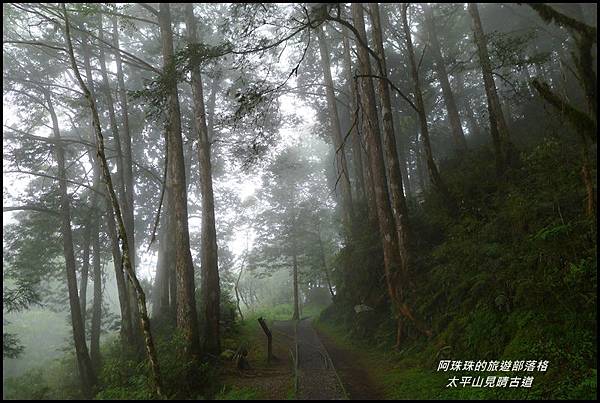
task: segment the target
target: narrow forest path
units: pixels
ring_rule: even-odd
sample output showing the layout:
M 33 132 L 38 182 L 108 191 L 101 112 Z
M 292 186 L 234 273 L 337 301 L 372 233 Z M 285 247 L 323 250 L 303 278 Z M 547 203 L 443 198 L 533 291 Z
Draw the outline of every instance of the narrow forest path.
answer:
M 226 398 L 230 398 L 278 400 L 294 398 L 300 400 L 341 400 L 384 399 L 384 393 L 365 368 L 367 364 L 359 353 L 337 342 L 321 330 L 314 327 L 311 318 L 306 318 L 297 322 L 290 320 L 272 320 L 269 325 L 273 336 L 273 352 L 276 358 L 272 363 L 266 363 L 266 342 L 264 334 L 258 326 L 253 327 L 248 344 L 250 351 L 249 357 L 250 369 L 238 371 L 233 361 L 223 370 L 225 390 L 230 392 Z M 239 394 L 243 391 L 249 392 L 245 394 Z M 297 364 L 294 357 L 298 357 Z
M 350 400 L 386 400 L 383 386 L 374 379 L 367 369 L 370 364 L 366 362 L 365 357 L 356 351 L 343 346 L 338 343 L 321 329 L 317 327 L 316 331 L 319 338 L 325 347 L 346 390 L 347 395 Z
M 306 318 L 298 322 L 297 330 L 298 356 L 298 382 L 297 399 L 320 399 L 329 400 L 350 399 L 354 400 L 371 399 L 383 399 L 384 395 L 381 387 L 376 384 L 365 368 L 361 358 L 355 352 L 337 344 L 334 340 L 322 332 L 318 332 L 312 325 L 312 320 Z M 293 321 L 278 321 L 273 323 L 275 333 L 284 333 L 290 337 L 294 336 L 294 326 Z
M 336 400 L 347 398 L 344 388 L 326 349 L 320 340 L 312 324 L 310 319 L 305 319 L 298 322 L 297 327 L 298 361 L 298 383 L 297 398 L 304 400 L 313 399 Z

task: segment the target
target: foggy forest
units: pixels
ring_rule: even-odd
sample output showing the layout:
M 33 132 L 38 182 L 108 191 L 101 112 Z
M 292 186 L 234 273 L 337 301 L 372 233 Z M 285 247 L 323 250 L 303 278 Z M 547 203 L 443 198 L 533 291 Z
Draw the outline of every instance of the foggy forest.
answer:
M 208 399 L 213 400 L 404 399 L 597 399 L 597 3 L 3 3 L 3 399 Z

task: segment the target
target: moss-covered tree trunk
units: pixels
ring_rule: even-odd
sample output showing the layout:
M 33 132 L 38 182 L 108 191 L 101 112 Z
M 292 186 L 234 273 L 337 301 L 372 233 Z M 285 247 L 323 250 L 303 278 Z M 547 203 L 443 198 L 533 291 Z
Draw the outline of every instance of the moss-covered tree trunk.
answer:
M 97 152 L 97 161 L 102 174 L 117 222 L 118 235 L 122 243 L 122 252 L 123 266 L 136 293 L 141 323 L 144 335 L 147 354 L 151 369 L 156 393 L 158 397 L 163 397 L 162 390 L 162 382 L 159 365 L 150 328 L 150 324 L 146 308 L 145 294 L 132 268 L 129 253 L 128 239 L 119 203 L 113 186 L 109 167 L 105 155 L 104 140 L 95 101 L 81 76 L 75 57 L 70 32 L 70 26 L 65 4 L 62 2 L 61 6 L 65 21 L 65 35 L 70 64 L 91 111 Z M 78 311 L 76 316 L 79 321 L 82 315 Z M 76 309 L 80 308 L 78 303 Z

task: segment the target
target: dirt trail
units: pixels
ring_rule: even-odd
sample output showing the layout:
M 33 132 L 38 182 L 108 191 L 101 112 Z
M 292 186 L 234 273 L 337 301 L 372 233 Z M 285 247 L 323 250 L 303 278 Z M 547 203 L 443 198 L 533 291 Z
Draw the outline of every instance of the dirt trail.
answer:
M 346 390 L 349 399 L 354 400 L 384 400 L 385 396 L 381 386 L 379 386 L 365 368 L 364 359 L 356 352 L 337 345 L 328 335 L 321 331 L 317 330 L 317 334 L 327 350 L 331 359 L 332 360 Z
M 325 333 L 315 330 L 310 319 L 299 321 L 297 330 L 299 357 L 298 399 L 319 399 L 332 400 L 339 399 L 366 400 L 382 400 L 386 397 L 381 387 L 375 382 L 365 368 L 364 359 L 359 353 L 338 345 Z M 274 322 L 275 328 L 279 331 L 284 330 L 288 336 L 293 337 L 293 321 L 288 321 Z
M 321 342 L 310 321 L 306 319 L 298 322 L 297 333 L 299 362 L 298 363 L 299 372 L 298 377 L 298 399 L 314 399 L 337 400 L 346 398 L 345 392 L 342 386 L 325 348 Z
M 295 354 L 295 339 L 298 343 L 298 387 L 295 399 L 305 400 L 383 399 L 383 394 L 376 386 L 364 368 L 363 363 L 357 353 L 336 345 L 332 339 L 322 332 L 317 333 L 309 318 L 298 321 L 295 338 L 294 321 L 273 321 L 270 325 L 273 336 L 274 353 L 278 358 L 274 363 L 267 365 L 251 360 L 251 369 L 243 372 L 235 371 L 237 375 L 232 383 L 239 387 L 244 386 L 260 391 L 260 399 L 276 399 L 289 398 L 289 380 L 294 377 L 294 364 L 290 353 Z M 264 335 L 258 333 L 255 343 L 264 343 Z

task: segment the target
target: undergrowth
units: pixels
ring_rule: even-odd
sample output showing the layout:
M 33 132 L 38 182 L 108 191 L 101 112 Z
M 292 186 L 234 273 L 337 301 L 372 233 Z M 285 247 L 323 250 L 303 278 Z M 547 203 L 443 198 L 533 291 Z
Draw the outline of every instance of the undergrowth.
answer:
M 541 144 L 520 154 L 520 164 L 509 170 L 501 181 L 496 180 L 492 155 L 486 150 L 473 151 L 459 161 L 453 161 L 444 168 L 444 178 L 460 203 L 460 218 L 454 218 L 445 213 L 438 196 L 430 190 L 419 200 L 409 199 L 412 242 L 411 282 L 407 286 L 408 298 L 417 316 L 426 322 L 434 336 L 428 340 L 410 326 L 399 349 L 390 354 L 396 333 L 387 297 L 373 295 L 372 289 L 382 290 L 382 262 L 377 253 L 369 255 L 377 245 L 349 246 L 338 255 L 339 263 L 350 270 L 366 271 L 346 278 L 336 302 L 321 315 L 320 323 L 330 325 L 368 349 L 374 346 L 382 356 L 393 359 L 387 370 L 379 373 L 390 398 L 449 399 L 453 398 L 590 399 L 596 397 L 596 297 L 597 273 L 595 221 L 584 215 L 585 190 L 581 181 L 578 147 L 549 138 Z M 440 359 L 455 360 L 549 360 L 548 372 L 436 372 Z M 534 376 L 532 388 L 475 388 L 471 387 L 445 388 L 449 377 L 486 375 Z M 357 313 L 352 309 L 359 304 L 368 304 L 374 310 Z M 367 239 L 370 234 L 358 234 L 359 239 Z

